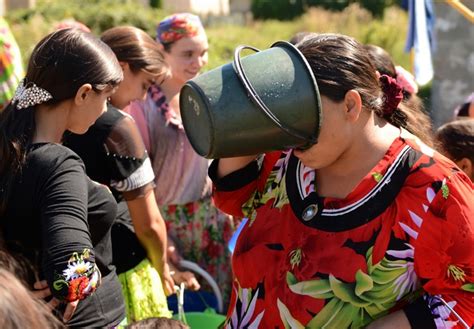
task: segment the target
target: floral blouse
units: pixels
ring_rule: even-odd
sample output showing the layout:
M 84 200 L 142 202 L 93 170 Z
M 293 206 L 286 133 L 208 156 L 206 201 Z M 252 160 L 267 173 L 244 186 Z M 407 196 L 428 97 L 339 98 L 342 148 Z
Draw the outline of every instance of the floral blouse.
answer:
M 318 197 L 314 170 L 305 166 L 290 151 L 269 153 L 240 170 L 220 179 L 216 178 L 217 161 L 211 166 L 210 174 L 214 181 L 214 200 L 220 209 L 237 216 L 244 214 L 250 219 L 238 238 L 233 257 L 234 283 L 226 328 L 360 328 L 391 312 L 402 308 L 413 328 L 464 328 L 464 324 L 471 326 L 474 322 L 474 198 L 472 182 L 453 163 L 424 145 L 412 136 L 403 132 L 401 137 L 395 140 L 383 158 L 345 199 Z

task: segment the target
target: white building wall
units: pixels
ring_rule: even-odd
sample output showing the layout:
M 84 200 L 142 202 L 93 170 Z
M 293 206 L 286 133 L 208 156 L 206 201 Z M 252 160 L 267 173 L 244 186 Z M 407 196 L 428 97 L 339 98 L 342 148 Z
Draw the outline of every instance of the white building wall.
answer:
M 164 9 L 170 12 L 190 12 L 195 13 L 201 15 L 229 15 L 229 0 L 163 0 L 163 9 Z

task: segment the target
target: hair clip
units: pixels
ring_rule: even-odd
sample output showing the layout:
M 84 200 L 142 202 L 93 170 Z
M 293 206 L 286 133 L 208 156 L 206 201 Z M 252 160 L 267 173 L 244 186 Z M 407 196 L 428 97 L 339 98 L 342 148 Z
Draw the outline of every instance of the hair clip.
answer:
M 16 109 L 22 109 L 30 107 L 41 104 L 48 101 L 53 98 L 51 94 L 43 88 L 39 87 L 33 82 L 29 82 L 25 84 L 25 78 L 20 83 L 16 90 L 15 94 L 12 100 L 12 103 L 16 102 Z

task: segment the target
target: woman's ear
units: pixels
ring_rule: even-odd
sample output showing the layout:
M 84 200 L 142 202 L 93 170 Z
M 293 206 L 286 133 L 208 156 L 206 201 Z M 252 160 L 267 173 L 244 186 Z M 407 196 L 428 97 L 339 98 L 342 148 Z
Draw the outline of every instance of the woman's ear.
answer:
M 123 61 L 119 61 L 119 64 L 124 72 L 129 69 L 129 63 Z
M 84 104 L 92 91 L 93 91 L 92 85 L 90 84 L 83 84 L 77 91 L 75 96 L 74 101 L 77 106 L 80 106 Z
M 456 162 L 456 163 L 460 169 L 466 173 L 471 179 L 472 180 L 474 175 L 474 171 L 473 164 L 471 160 L 467 158 L 462 158 L 461 160 L 457 161 Z
M 346 117 L 347 117 L 349 121 L 353 122 L 357 121 L 359 117 L 362 110 L 362 101 L 359 92 L 355 90 L 349 90 L 345 95 L 344 99 L 345 111 Z

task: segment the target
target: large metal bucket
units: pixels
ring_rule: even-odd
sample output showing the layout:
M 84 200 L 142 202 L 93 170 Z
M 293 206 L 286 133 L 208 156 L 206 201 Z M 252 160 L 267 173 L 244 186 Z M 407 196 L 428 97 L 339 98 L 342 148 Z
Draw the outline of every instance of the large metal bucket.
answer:
M 280 41 L 263 51 L 247 46 L 239 46 L 235 51 L 234 62 L 222 66 L 207 72 L 187 82 L 180 92 L 180 108 L 185 130 L 192 145 L 198 154 L 208 158 L 219 158 L 258 154 L 266 151 L 308 147 L 316 143 L 321 123 L 321 102 L 316 80 L 307 61 L 297 48 L 287 42 Z M 240 59 L 240 52 L 244 49 L 251 49 L 258 52 Z

